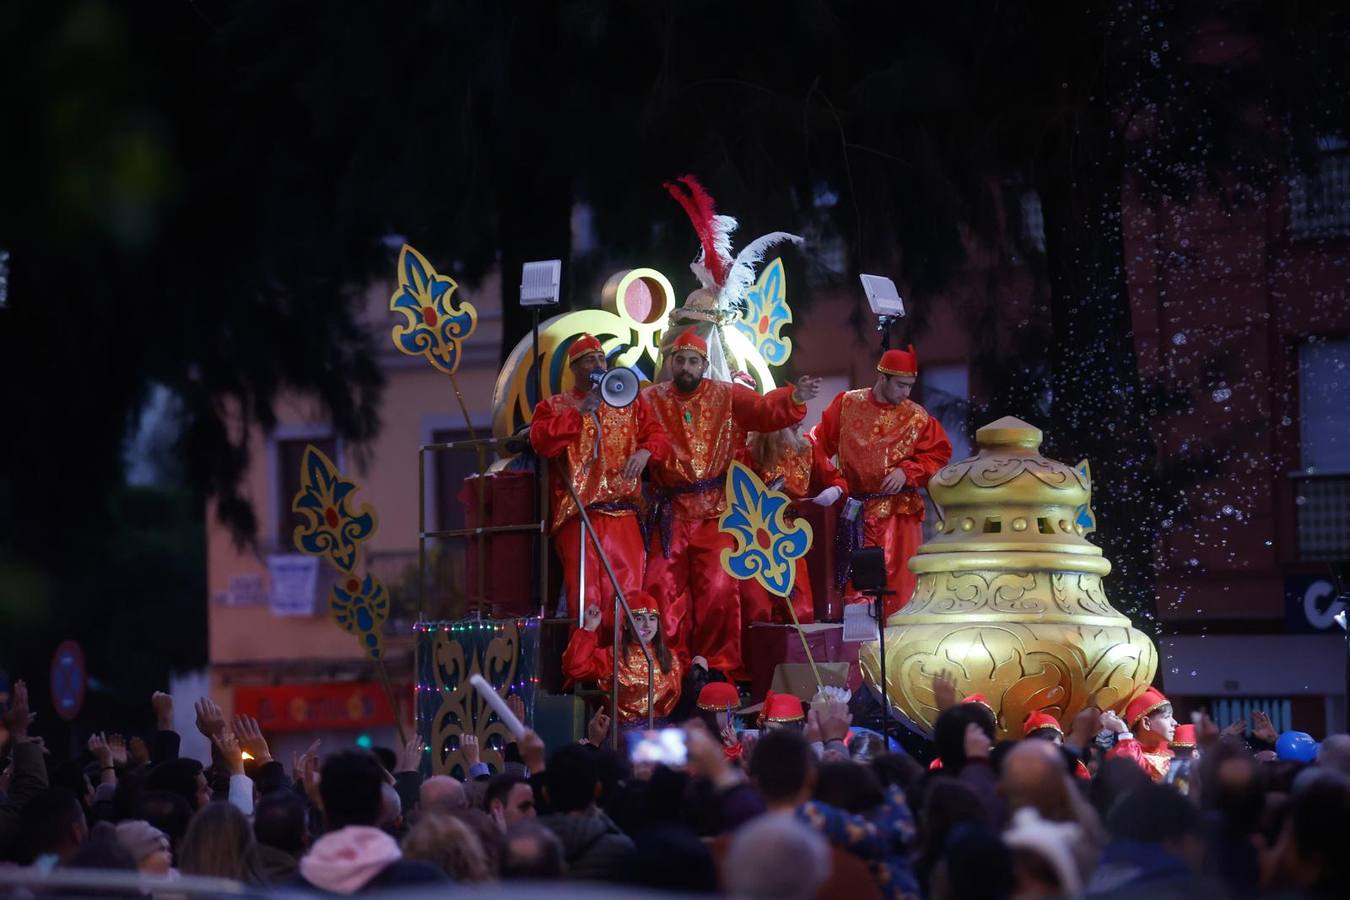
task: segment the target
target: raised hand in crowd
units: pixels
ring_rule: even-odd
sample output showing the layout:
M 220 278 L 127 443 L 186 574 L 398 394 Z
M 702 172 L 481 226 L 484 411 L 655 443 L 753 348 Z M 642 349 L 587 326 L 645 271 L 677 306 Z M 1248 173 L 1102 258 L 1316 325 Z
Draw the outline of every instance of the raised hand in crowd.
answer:
M 396 766 L 397 772 L 414 772 L 419 771 L 424 747 L 420 734 L 415 736 L 406 742 L 399 752 Z
M 1247 731 L 1247 722 L 1245 718 L 1241 718 L 1222 729 L 1221 734 L 1222 737 L 1243 737 Z
M 481 762 L 481 746 L 479 738 L 476 734 L 465 732 L 460 739 L 460 746 L 467 770 Z
M 943 669 L 933 675 L 932 680 L 932 689 L 935 701 L 935 706 L 939 713 L 955 705 L 958 698 L 958 689 L 956 680 L 949 670 Z
M 1100 728 L 1100 722 L 1102 715 L 1102 711 L 1096 704 L 1096 694 L 1088 699 L 1088 705 L 1075 716 L 1070 725 L 1069 732 L 1064 741 L 1067 745 L 1080 749 L 1086 748 Z
M 260 764 L 269 762 L 273 759 L 268 745 L 255 718 L 245 715 L 235 715 L 233 722 L 233 731 L 242 747 L 246 751 Z
M 1122 734 L 1128 731 L 1126 724 L 1114 710 L 1107 710 L 1102 712 L 1099 718 L 1099 728 L 1106 731 L 1110 731 L 1117 734 Z
M 1219 728 L 1205 710 L 1192 713 L 1192 721 L 1196 729 L 1197 745 L 1203 748 L 1212 745 L 1221 735 Z
M 129 757 L 126 742 L 122 734 L 113 733 L 107 736 L 107 743 L 112 755 L 112 761 L 114 766 L 123 767 L 127 765 Z
M 846 704 L 838 700 L 828 700 L 819 708 L 813 705 L 808 718 L 814 717 L 819 729 L 821 740 L 827 745 L 837 742 L 842 743 L 847 736 L 852 722 L 852 716 Z
M 219 751 L 227 771 L 231 776 L 244 774 L 243 749 L 239 741 L 233 733 L 227 730 L 222 730 L 218 733 L 211 736 L 211 740 Z
M 721 788 L 726 787 L 741 780 L 740 770 L 731 765 L 718 741 L 713 738 L 701 720 L 693 719 L 683 724 L 686 740 L 688 770 L 691 775 L 705 778 L 715 786 Z
M 518 741 L 518 747 L 522 761 L 526 766 L 532 775 L 545 771 L 546 761 L 546 750 L 543 740 L 535 731 L 527 728 L 524 734 Z
M 323 810 L 322 798 L 319 790 L 320 780 L 320 762 L 317 752 L 317 740 L 312 746 L 316 752 L 303 754 L 299 761 L 299 767 L 296 772 L 306 796 L 316 809 Z
M 151 704 L 156 716 L 158 730 L 165 731 L 173 730 L 174 704 L 173 697 L 168 693 L 157 691 L 152 694 Z
M 587 726 L 587 739 L 593 745 L 598 747 L 603 745 L 608 735 L 611 722 L 610 718 L 601 707 L 590 719 Z
M 151 762 L 151 756 L 148 745 L 140 736 L 133 736 L 127 741 L 126 750 L 128 762 L 131 766 L 136 767 L 147 765 Z
M 111 784 L 116 784 L 117 778 L 113 761 L 113 753 L 104 735 L 100 733 L 94 733 L 88 739 L 87 746 L 100 770 L 100 783 Z
M 202 735 L 212 740 L 223 732 L 226 724 L 224 715 L 220 707 L 208 698 L 202 697 L 195 703 L 196 719 L 196 727 Z
M 321 743 L 321 739 L 315 739 L 303 753 L 299 754 L 292 754 L 292 777 L 298 781 L 302 778 L 302 774 L 306 764 L 309 759 L 318 759 L 318 753 Z
M 21 680 L 14 683 L 10 704 L 4 715 L 4 724 L 13 744 L 27 741 L 29 728 L 36 717 L 29 709 L 29 697 L 26 682 Z
M 523 699 L 518 694 L 511 694 L 507 696 L 506 701 L 508 708 L 522 724 L 526 724 L 526 713 Z
M 972 722 L 967 725 L 964 737 L 964 752 L 967 760 L 979 760 L 988 759 L 993 748 L 990 739 L 978 724 Z
M 1252 733 L 1254 737 L 1266 743 L 1273 744 L 1278 740 L 1278 734 L 1266 712 L 1255 709 L 1252 713 L 1253 724 Z

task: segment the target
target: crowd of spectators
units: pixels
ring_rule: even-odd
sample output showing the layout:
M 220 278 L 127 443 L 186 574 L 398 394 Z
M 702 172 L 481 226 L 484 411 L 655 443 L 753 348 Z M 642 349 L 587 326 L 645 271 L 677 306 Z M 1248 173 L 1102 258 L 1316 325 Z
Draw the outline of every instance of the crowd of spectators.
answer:
M 425 774 L 430 758 L 417 740 L 396 755 L 348 748 L 322 757 L 316 745 L 286 767 L 273 757 L 256 721 L 241 716 L 228 720 L 209 699 L 196 703 L 197 727 L 214 745 L 210 764 L 180 757 L 171 697 L 158 692 L 152 700 L 159 728 L 140 738 L 95 734 L 77 759 L 58 759 L 33 732 L 26 688 L 17 683 L 0 731 L 0 895 L 6 894 L 5 873 L 87 869 L 141 873 L 143 892 L 168 892 L 188 876 L 223 877 L 253 890 L 401 896 L 522 882 L 599 883 L 639 889 L 748 898 L 991 898 L 1092 897 L 1344 897 L 1350 889 L 1350 735 L 1329 736 L 1309 764 L 1271 758 L 1239 735 L 1201 726 L 1199 753 L 1185 782 L 1159 783 L 1130 760 L 1104 758 L 1096 709 L 1081 713 L 1060 742 L 1035 739 L 997 742 L 993 715 L 978 703 L 960 703 L 943 711 L 934 730 L 937 765 L 926 765 L 853 727 L 848 707 L 836 701 L 813 705 L 804 726 L 771 729 L 732 751 L 699 720 L 684 723 L 687 765 L 634 764 L 605 745 L 610 722 L 598 713 L 584 741 L 548 749 L 533 730 L 506 748 L 503 771 L 488 770 L 471 735 L 465 741 L 466 779 Z

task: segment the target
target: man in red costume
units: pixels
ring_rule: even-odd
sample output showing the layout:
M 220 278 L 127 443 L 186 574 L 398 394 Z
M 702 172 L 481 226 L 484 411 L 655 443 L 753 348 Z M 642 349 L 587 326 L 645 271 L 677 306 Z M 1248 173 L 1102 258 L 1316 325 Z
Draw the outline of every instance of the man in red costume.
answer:
M 602 346 L 595 337 L 583 333 L 568 349 L 570 368 L 575 382 L 570 392 L 554 395 L 536 406 L 530 429 L 530 440 L 538 454 L 551 460 L 551 511 L 553 542 L 562 563 L 569 615 L 576 620 L 578 612 L 582 530 L 576 507 L 562 479 L 569 479 L 580 498 L 625 595 L 642 588 L 645 549 L 638 518 L 641 496 L 641 473 L 650 460 L 664 460 L 670 452 L 669 440 L 641 395 L 625 408 L 614 408 L 603 403 L 589 376 L 608 368 Z M 603 632 L 612 634 L 613 589 L 589 537 L 585 542 L 585 604 L 600 606 Z
M 861 511 L 846 505 L 841 512 L 836 578 L 842 586 L 848 578 L 852 551 L 867 545 L 884 548 L 888 588 L 895 593 L 887 597 L 885 607 L 888 616 L 907 604 L 917 581 L 907 564 L 921 542 L 924 501 L 919 489 L 950 460 L 952 449 L 941 423 L 908 397 L 918 376 L 917 357 L 911 345 L 908 351 L 887 350 L 877 366 L 877 382 L 871 387 L 842 392 L 832 401 L 812 435 L 827 456 L 838 456 L 838 466 L 848 484 L 850 499 L 864 503 Z M 850 583 L 845 594 L 857 594 Z
M 1117 741 L 1105 758 L 1130 758 L 1156 782 L 1160 783 L 1166 780 L 1174 755 L 1169 745 L 1175 734 L 1177 726 L 1170 701 L 1154 687 L 1150 687 L 1127 705 L 1124 721 L 1111 710 L 1102 714 L 1101 727 L 1116 733 Z
M 650 386 L 642 393 L 671 443 L 671 455 L 652 464 L 651 479 L 654 496 L 645 587 L 660 601 L 666 638 L 687 665 L 692 655 L 706 656 L 710 668 L 731 674 L 741 668 L 741 616 L 738 583 L 721 565 L 721 551 L 735 546 L 733 538 L 719 530 L 719 517 L 725 510 L 725 476 L 730 464 L 745 443 L 747 431 L 777 431 L 803 419 L 806 404 L 819 390 L 819 379 L 802 377 L 795 387 L 785 386 L 762 396 L 742 385 L 706 379 L 707 342 L 690 330 L 676 337 L 669 362 L 673 380 Z

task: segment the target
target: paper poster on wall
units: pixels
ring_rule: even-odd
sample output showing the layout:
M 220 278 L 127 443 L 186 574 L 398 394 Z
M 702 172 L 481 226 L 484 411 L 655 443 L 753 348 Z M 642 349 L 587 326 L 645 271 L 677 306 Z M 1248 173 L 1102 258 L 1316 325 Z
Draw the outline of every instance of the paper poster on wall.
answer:
M 272 615 L 279 617 L 306 617 L 315 615 L 318 566 L 319 560 L 315 557 L 297 554 L 269 555 L 268 564 L 270 587 L 269 595 Z

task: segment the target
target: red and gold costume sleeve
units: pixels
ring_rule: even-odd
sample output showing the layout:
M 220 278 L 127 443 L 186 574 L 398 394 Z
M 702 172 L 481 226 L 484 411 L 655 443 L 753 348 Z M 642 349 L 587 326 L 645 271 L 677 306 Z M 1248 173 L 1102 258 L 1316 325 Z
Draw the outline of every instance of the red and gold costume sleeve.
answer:
M 793 400 L 795 388 L 790 385 L 779 388 L 762 395 L 739 384 L 732 384 L 732 414 L 737 425 L 748 431 L 769 432 L 782 429 L 801 421 L 806 412 L 806 406 Z
M 1170 768 L 1172 753 L 1169 747 L 1163 746 L 1159 752 L 1146 752 L 1139 741 L 1130 736 L 1123 736 L 1107 753 L 1105 759 L 1128 759 L 1135 763 L 1155 782 L 1160 783 L 1164 781 Z
M 840 422 L 844 393 L 839 393 L 831 402 L 823 412 L 821 420 L 813 429 L 810 436 L 822 455 L 827 458 L 833 458 L 838 454 L 839 448 Z
M 597 633 L 584 629 L 578 629 L 573 632 L 563 655 L 562 662 L 563 672 L 570 681 L 608 681 L 612 674 L 613 650 L 600 646 Z
M 580 436 L 582 429 L 582 416 L 576 407 L 560 401 L 561 395 L 543 400 L 536 406 L 531 423 L 529 436 L 536 453 L 543 457 L 553 459 L 564 453 Z
M 847 483 L 842 474 L 822 448 L 819 442 L 811 440 L 811 479 L 810 494 L 816 495 L 830 487 L 837 487 L 846 493 L 848 489 Z
M 643 395 L 639 394 L 635 401 L 638 429 L 637 439 L 639 448 L 650 451 L 652 461 L 659 462 L 669 459 L 672 451 L 668 435 L 653 411 L 651 405 Z
M 916 439 L 909 456 L 899 462 L 898 466 L 905 473 L 906 485 L 916 488 L 924 488 L 931 477 L 947 464 L 952 454 L 952 446 L 943 426 L 936 418 L 930 415 Z

